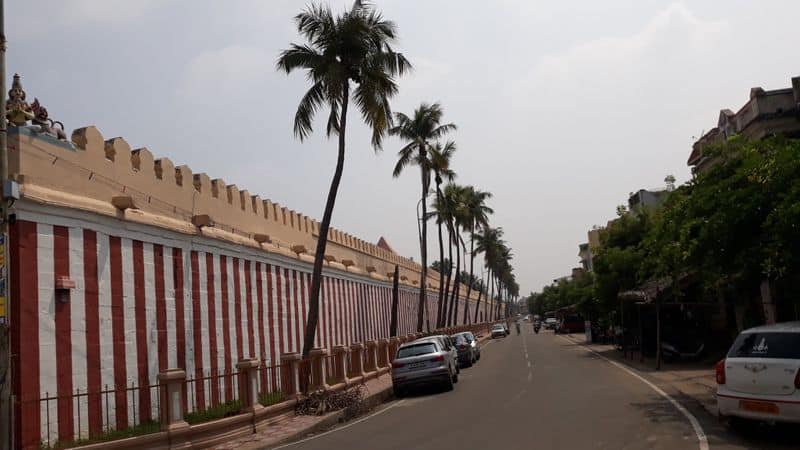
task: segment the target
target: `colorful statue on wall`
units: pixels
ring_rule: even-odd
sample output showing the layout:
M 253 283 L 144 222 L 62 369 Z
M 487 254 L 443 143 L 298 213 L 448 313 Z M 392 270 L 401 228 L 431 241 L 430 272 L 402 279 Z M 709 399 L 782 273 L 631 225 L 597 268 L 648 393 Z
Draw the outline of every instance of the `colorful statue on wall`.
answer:
M 26 101 L 26 94 L 21 84 L 21 77 L 15 73 L 13 80 L 12 86 L 8 93 L 9 97 L 7 101 L 6 116 L 11 124 L 18 126 L 26 126 L 28 121 L 32 121 L 32 129 L 36 132 L 50 135 L 60 140 L 66 140 L 66 132 L 65 134 L 63 123 L 50 119 L 46 108 L 35 98 L 33 103 L 30 106 Z

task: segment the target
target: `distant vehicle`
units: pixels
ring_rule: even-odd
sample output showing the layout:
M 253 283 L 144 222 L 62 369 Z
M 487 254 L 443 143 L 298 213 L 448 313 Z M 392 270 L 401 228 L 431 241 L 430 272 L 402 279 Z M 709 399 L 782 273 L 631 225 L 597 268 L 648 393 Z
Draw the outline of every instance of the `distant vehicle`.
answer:
M 457 333 L 464 336 L 472 349 L 474 357 L 475 357 L 473 363 L 480 359 L 480 347 L 478 343 L 478 339 L 472 332 L 466 331 L 467 332 Z
M 424 386 L 432 384 L 442 384 L 447 391 L 453 390 L 453 386 L 457 379 L 457 375 L 452 366 L 452 358 L 451 351 L 443 347 L 443 341 L 439 339 L 411 341 L 400 346 L 393 362 L 391 372 L 394 395 L 399 398 L 403 397 L 409 388 Z
M 476 357 L 472 346 L 464 333 L 459 333 L 451 336 L 454 342 L 457 352 L 458 362 L 461 367 L 470 367 L 474 364 Z
M 717 401 L 720 418 L 728 418 L 731 425 L 737 427 L 750 420 L 777 422 L 800 423 L 800 322 L 788 322 L 748 329 L 739 334 L 725 358 L 716 364 Z
M 544 322 L 544 325 L 545 329 L 551 330 L 555 330 L 558 324 L 558 323 L 557 319 L 550 317 L 552 318 L 546 318 Z
M 491 337 L 493 338 L 502 337 L 506 337 L 508 334 L 506 327 L 502 324 L 495 324 L 492 328 L 491 333 Z
M 585 322 L 581 316 L 577 314 L 572 314 L 564 317 L 558 324 L 556 328 L 556 332 L 559 333 L 571 334 L 572 333 L 583 333 L 585 330 Z

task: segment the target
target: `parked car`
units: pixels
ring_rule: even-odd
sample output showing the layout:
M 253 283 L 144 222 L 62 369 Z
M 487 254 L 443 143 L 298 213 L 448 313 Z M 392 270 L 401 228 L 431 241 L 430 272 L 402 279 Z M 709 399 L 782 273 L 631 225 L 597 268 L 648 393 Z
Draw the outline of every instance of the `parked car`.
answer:
M 552 317 L 545 319 L 544 324 L 545 329 L 551 330 L 555 330 L 558 324 L 558 323 L 557 319 L 556 319 Z
M 495 324 L 492 328 L 491 333 L 491 337 L 493 338 L 502 337 L 506 337 L 508 334 L 506 327 L 502 324 Z
M 432 384 L 442 384 L 446 390 L 451 391 L 458 377 L 453 368 L 451 351 L 443 346 L 443 341 L 439 339 L 425 339 L 403 344 L 399 348 L 392 364 L 391 372 L 394 394 L 398 398 L 403 397 L 409 388 L 424 386 Z
M 481 353 L 480 346 L 478 342 L 478 338 L 471 332 L 463 332 L 467 339 L 470 343 L 470 345 L 473 349 L 473 353 L 475 354 L 475 361 L 480 360 Z
M 416 340 L 421 341 L 435 340 L 440 341 L 442 347 L 448 351 L 450 355 L 449 362 L 452 369 L 456 376 L 453 382 L 458 383 L 458 375 L 460 372 L 460 367 L 458 363 L 458 359 L 457 350 L 453 341 L 449 335 L 433 335 Z
M 461 367 L 471 367 L 476 360 L 476 354 L 473 346 L 469 339 L 467 338 L 466 333 L 458 333 L 451 336 L 457 351 L 458 362 Z
M 716 364 L 717 401 L 720 418 L 728 418 L 731 426 L 737 426 L 749 420 L 779 422 L 800 423 L 800 322 L 788 322 L 748 329 L 740 333 L 725 358 Z

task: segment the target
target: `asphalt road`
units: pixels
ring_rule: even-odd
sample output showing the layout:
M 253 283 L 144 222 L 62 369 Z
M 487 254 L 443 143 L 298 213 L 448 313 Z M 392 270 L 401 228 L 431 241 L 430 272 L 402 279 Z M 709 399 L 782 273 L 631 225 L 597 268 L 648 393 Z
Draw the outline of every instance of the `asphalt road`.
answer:
M 610 449 L 797 448 L 796 442 L 785 443 L 770 430 L 750 437 L 734 435 L 699 406 L 675 396 L 685 413 L 643 381 L 589 352 L 583 347 L 547 332 L 535 335 L 529 330 L 521 336 L 513 335 L 487 344 L 477 365 L 461 371 L 460 381 L 453 392 L 424 391 L 387 404 L 366 418 L 289 446 L 292 450 L 361 450 L 402 449 L 406 450 L 477 449 Z M 692 426 L 689 416 L 696 419 L 697 428 Z M 698 435 L 706 435 L 706 446 Z M 675 394 L 664 388 L 666 395 Z

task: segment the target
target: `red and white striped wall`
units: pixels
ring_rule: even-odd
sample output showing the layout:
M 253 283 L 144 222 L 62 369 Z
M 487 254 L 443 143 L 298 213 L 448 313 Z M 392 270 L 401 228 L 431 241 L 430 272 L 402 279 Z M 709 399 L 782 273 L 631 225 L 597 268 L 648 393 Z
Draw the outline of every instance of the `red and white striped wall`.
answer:
M 11 230 L 12 290 L 12 336 L 14 360 L 14 392 L 18 400 L 15 421 L 17 442 L 24 448 L 38 448 L 40 439 L 70 440 L 109 428 L 124 428 L 157 415 L 157 390 L 133 389 L 125 392 L 124 387 L 156 385 L 158 372 L 171 368 L 184 368 L 189 379 L 234 372 L 237 361 L 252 357 L 277 364 L 282 353 L 301 351 L 308 306 L 311 265 L 208 239 L 195 239 L 157 229 L 61 209 L 28 206 Z M 316 346 L 325 348 L 388 337 L 391 308 L 391 284 L 334 271 L 324 273 Z M 196 383 L 186 397 L 198 408 L 229 400 L 234 396 L 232 378 L 221 377 L 205 383 Z M 402 288 L 399 300 L 399 335 L 416 331 L 418 291 Z M 426 316 L 436 317 L 436 294 L 428 297 Z M 59 289 L 58 278 L 74 281 L 75 288 Z M 265 372 L 261 383 L 278 383 L 276 372 L 268 379 Z M 107 389 L 116 391 L 109 395 L 100 394 Z

